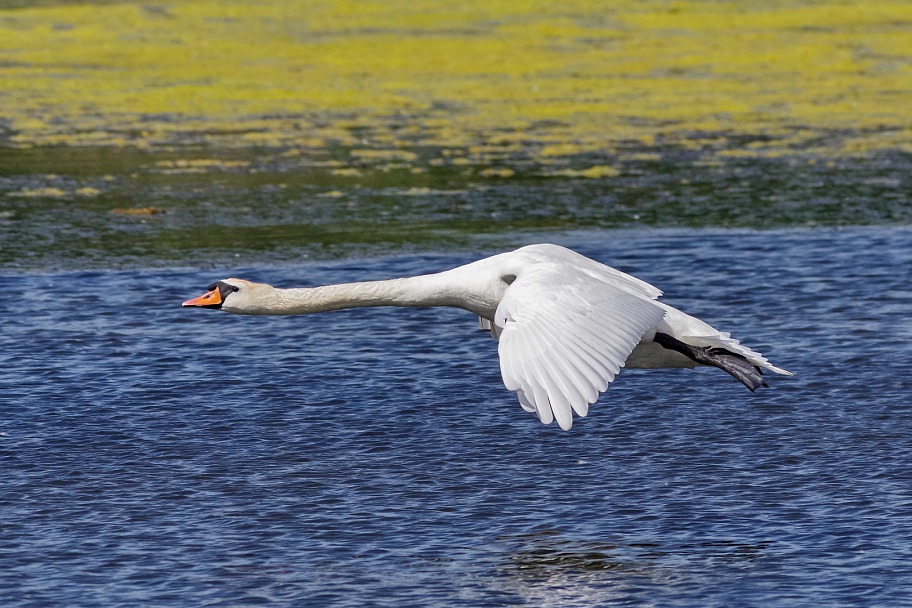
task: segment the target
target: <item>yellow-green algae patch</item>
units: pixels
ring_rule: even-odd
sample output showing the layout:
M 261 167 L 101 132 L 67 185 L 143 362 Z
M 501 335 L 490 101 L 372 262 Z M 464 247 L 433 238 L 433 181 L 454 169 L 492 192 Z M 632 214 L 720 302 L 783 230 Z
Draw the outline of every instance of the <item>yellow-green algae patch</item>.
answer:
M 8 145 L 153 146 L 191 143 L 318 149 L 333 146 L 349 147 L 355 160 L 423 164 L 413 151 L 430 148 L 460 152 L 442 158 L 448 165 L 522 156 L 547 163 L 632 142 L 711 147 L 726 153 L 773 156 L 798 152 L 847 157 L 886 149 L 912 151 L 912 2 L 903 1 L 776 0 L 768 2 L 621 0 L 609 3 L 592 0 L 441 1 L 389 1 L 203 0 L 191 2 L 80 3 L 0 10 L 0 140 Z M 762 146 L 742 146 L 741 136 L 762 136 Z

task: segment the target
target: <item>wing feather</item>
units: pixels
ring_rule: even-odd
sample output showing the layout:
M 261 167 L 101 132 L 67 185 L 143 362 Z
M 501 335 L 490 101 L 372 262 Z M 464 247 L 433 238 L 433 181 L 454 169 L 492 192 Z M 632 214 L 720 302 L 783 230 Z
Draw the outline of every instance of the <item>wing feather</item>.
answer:
M 529 400 L 522 389 L 517 389 L 516 393 L 521 406 L 524 410 L 530 413 L 536 413 L 536 409 L 534 405 Z
M 555 378 L 560 386 L 558 387 L 561 392 L 571 398 L 571 404 L 576 410 L 576 404 L 587 399 L 584 394 L 587 385 L 592 383 L 582 375 L 579 369 L 583 364 L 580 359 L 576 349 L 569 348 L 566 352 L 567 357 L 542 358 L 550 377 Z M 536 350 L 546 350 L 548 345 L 560 339 L 560 334 L 556 331 L 560 324 L 560 320 L 543 313 L 540 337 L 548 342 L 537 340 L 535 346 Z M 597 392 L 592 400 L 597 399 Z M 573 344 L 571 339 L 569 345 Z
M 662 295 L 662 291 L 649 283 L 616 269 L 600 263 L 572 250 L 553 244 L 537 244 L 524 247 L 519 250 L 536 254 L 569 267 L 573 267 L 582 272 L 602 282 L 612 284 L 624 291 L 649 299 L 656 299 Z
M 581 371 L 586 375 L 590 384 L 595 391 L 595 396 L 588 401 L 593 404 L 597 400 L 598 394 L 606 390 L 610 381 L 609 377 L 613 378 L 616 373 L 599 353 L 595 349 L 584 336 L 577 335 L 570 337 L 572 344 L 580 354 Z
M 610 281 L 596 280 L 591 269 L 568 268 L 566 264 L 541 263 L 518 276 L 507 289 L 496 311 L 494 322 L 500 333 L 499 350 L 503 380 L 508 389 L 516 391 L 525 410 L 535 410 L 546 425 L 556 419 L 563 430 L 571 428 L 573 412 L 585 417 L 589 407 L 614 378 L 642 336 L 662 319 L 665 311 L 651 300 L 657 291 L 628 281 L 619 286 L 617 275 L 609 275 Z
M 577 411 L 585 405 L 588 405 L 584 396 L 574 383 L 574 379 L 568 372 L 561 359 L 557 358 L 544 358 L 545 370 L 552 380 L 556 393 L 550 400 L 555 416 L 563 426 L 572 424 L 572 411 Z
M 528 370 L 533 378 L 527 383 L 531 390 L 527 396 L 531 396 L 530 400 L 535 407 L 539 417 L 543 424 L 550 424 L 553 420 L 553 413 L 550 406 L 550 402 L 547 391 L 541 382 L 535 379 L 543 376 L 542 372 L 537 367 L 533 361 Z

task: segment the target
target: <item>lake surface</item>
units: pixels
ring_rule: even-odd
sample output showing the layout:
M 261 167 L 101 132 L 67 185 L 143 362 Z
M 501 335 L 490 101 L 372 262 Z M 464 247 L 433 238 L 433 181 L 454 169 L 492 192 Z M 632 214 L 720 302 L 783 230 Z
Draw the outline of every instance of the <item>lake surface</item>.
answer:
M 169 267 L 11 272 L 0 277 L 0 390 L 3 415 L 0 421 L 0 604 L 7 606 L 654 606 L 912 606 L 912 308 L 912 228 L 884 227 L 773 230 L 645 229 L 550 233 L 546 237 L 657 284 L 666 301 L 729 331 L 797 376 L 770 378 L 771 388 L 752 394 L 719 370 L 624 371 L 587 417 L 566 433 L 523 412 L 499 379 L 495 344 L 466 312 L 437 309 L 370 309 L 294 318 L 242 317 L 179 307 L 213 280 L 234 275 L 290 287 L 438 271 L 493 252 L 477 246 L 421 253 L 292 264 L 248 258 L 208 270 Z M 518 233 L 498 238 L 515 246 L 540 237 Z

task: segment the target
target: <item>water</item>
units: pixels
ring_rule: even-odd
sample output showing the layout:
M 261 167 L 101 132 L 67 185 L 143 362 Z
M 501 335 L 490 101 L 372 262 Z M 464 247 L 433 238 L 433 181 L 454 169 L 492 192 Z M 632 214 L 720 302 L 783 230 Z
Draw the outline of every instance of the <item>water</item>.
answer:
M 466 251 L 474 247 L 510 245 L 500 234 L 539 231 L 544 239 L 557 230 L 672 228 L 785 228 L 799 226 L 912 225 L 912 165 L 909 154 L 897 153 L 825 161 L 819 157 L 735 158 L 722 163 L 707 150 L 631 143 L 612 151 L 576 158 L 574 168 L 607 164 L 617 168 L 618 176 L 592 179 L 545 176 L 555 168 L 511 155 L 509 165 L 517 173 L 509 178 L 484 176 L 491 164 L 439 166 L 423 162 L 393 167 L 352 158 L 352 149 L 334 148 L 298 158 L 280 150 L 226 150 L 187 147 L 169 151 L 99 148 L 38 147 L 24 150 L 0 148 L 0 269 L 61 270 L 255 264 L 373 256 L 391 251 Z M 339 175 L 333 172 L 348 166 L 358 167 L 358 176 Z
M 772 388 L 752 394 L 719 370 L 626 371 L 570 433 L 541 425 L 500 385 L 494 343 L 461 311 L 372 309 L 293 318 L 243 317 L 179 307 L 217 277 L 241 276 L 288 286 L 412 274 L 450 267 L 489 252 L 466 250 L 292 265 L 265 263 L 201 270 L 167 268 L 7 274 L 0 279 L 0 390 L 3 396 L 0 424 L 0 603 L 5 606 L 642 606 L 912 606 L 912 327 L 907 318 L 911 305 L 912 229 L 883 227 L 803 230 L 609 230 L 549 235 L 556 240 L 662 286 L 667 301 L 732 332 L 798 376 L 771 379 Z

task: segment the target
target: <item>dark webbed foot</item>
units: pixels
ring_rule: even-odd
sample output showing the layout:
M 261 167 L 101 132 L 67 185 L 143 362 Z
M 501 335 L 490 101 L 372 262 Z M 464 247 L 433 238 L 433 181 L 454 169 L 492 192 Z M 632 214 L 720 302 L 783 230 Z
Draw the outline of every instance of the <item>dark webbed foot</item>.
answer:
M 717 347 L 698 347 L 687 344 L 669 335 L 657 332 L 653 341 L 665 348 L 681 353 L 697 363 L 720 368 L 731 375 L 753 391 L 762 386 L 769 386 L 762 376 L 762 372 L 760 368 L 751 364 L 745 357 Z

